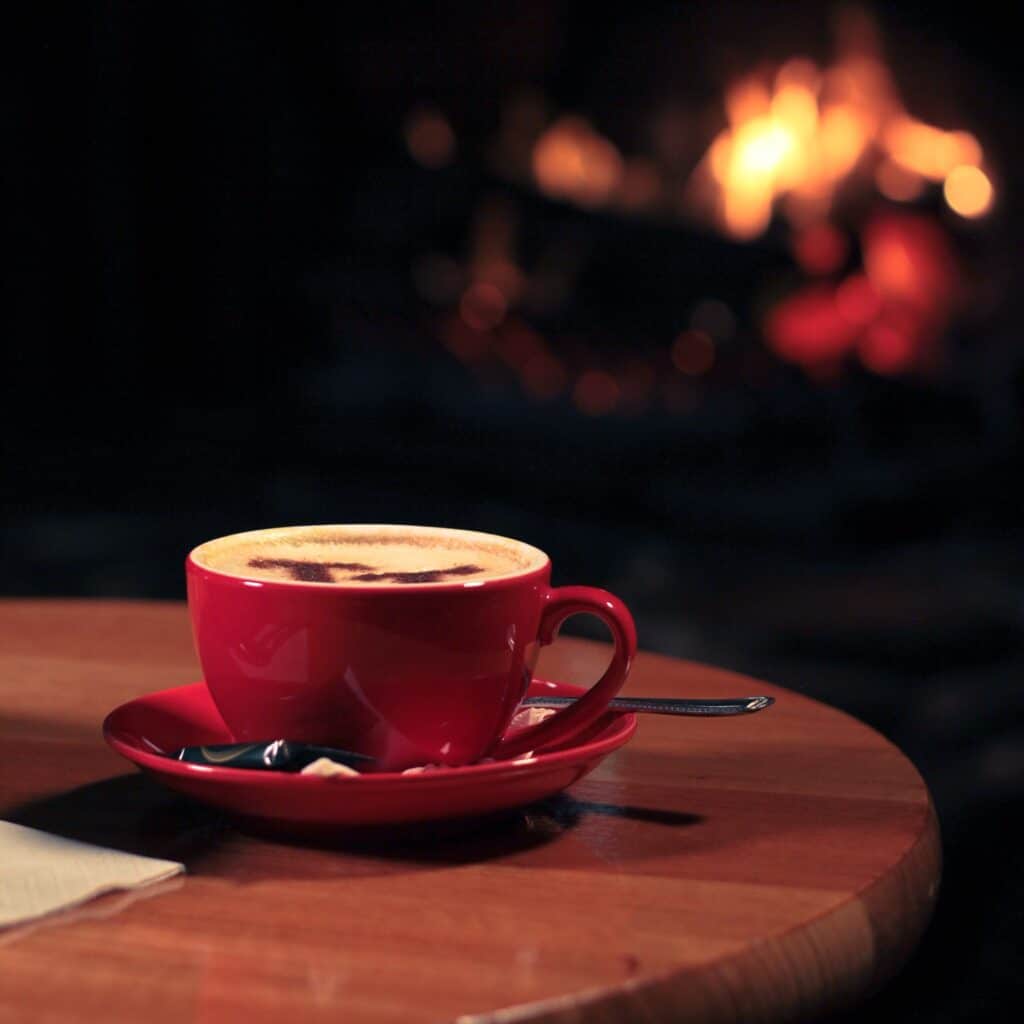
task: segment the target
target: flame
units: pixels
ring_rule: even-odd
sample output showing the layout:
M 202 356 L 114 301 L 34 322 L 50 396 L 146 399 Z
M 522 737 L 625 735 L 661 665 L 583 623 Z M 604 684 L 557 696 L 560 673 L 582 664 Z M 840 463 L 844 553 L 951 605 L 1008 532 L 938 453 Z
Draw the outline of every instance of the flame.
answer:
M 963 131 L 947 132 L 906 116 L 901 116 L 893 120 L 887 127 L 883 135 L 882 144 L 894 162 L 903 168 L 935 182 L 942 181 L 951 170 L 961 164 L 976 166 L 982 161 L 982 150 L 974 136 Z
M 963 218 L 982 218 L 995 206 L 996 190 L 980 140 L 967 131 L 927 123 L 908 112 L 884 59 L 876 27 L 867 13 L 849 8 L 841 20 L 837 59 L 824 66 L 802 55 L 732 82 L 722 96 L 724 122 L 692 171 L 694 133 L 704 124 L 675 106 L 661 113 L 653 125 L 655 156 L 625 155 L 582 116 L 566 115 L 549 122 L 544 102 L 525 96 L 503 118 L 497 153 L 516 176 L 529 172 L 542 194 L 589 209 L 606 208 L 641 215 L 700 213 L 736 240 L 755 240 L 782 214 L 795 263 L 812 280 L 769 305 L 759 317 L 767 345 L 775 354 L 821 379 L 836 375 L 854 358 L 873 373 L 888 375 L 934 370 L 939 364 L 942 333 L 966 304 L 966 281 L 942 221 L 892 207 L 939 191 L 950 211 Z M 738 327 L 734 313 L 716 299 L 703 302 L 668 347 L 668 375 L 643 362 L 608 369 L 601 358 L 575 352 L 563 361 L 545 339 L 517 319 L 518 309 L 552 309 L 568 289 L 568 275 L 527 273 L 515 264 L 515 216 L 496 202 L 478 219 L 472 254 L 461 274 L 441 266 L 424 266 L 420 290 L 453 292 L 458 312 L 443 324 L 442 339 L 454 356 L 468 363 L 502 362 L 517 375 L 524 391 L 539 401 L 567 397 L 586 416 L 624 415 L 644 407 L 657 392 L 672 412 L 690 411 L 700 399 L 699 379 L 731 372 L 736 364 L 727 343 Z M 441 167 L 452 158 L 456 139 L 446 118 L 425 107 L 407 120 L 406 140 L 411 154 L 423 165 Z M 890 201 L 876 209 L 868 201 L 875 193 Z
M 890 158 L 886 158 L 877 167 L 875 173 L 875 184 L 881 194 L 895 202 L 907 202 L 918 198 L 925 191 L 926 183 L 921 176 L 901 165 Z
M 773 77 L 763 74 L 741 78 L 726 89 L 723 102 L 727 124 L 712 141 L 691 182 L 691 196 L 701 196 L 701 179 L 712 182 L 714 220 L 724 232 L 738 239 L 753 239 L 769 228 L 778 204 L 795 228 L 828 218 L 840 190 L 853 178 L 870 180 L 884 196 L 900 203 L 917 198 L 928 183 L 944 183 L 943 193 L 949 208 L 963 217 L 981 217 L 992 207 L 994 192 L 990 176 L 985 172 L 983 147 L 970 132 L 943 129 L 913 117 L 905 109 L 891 75 L 881 57 L 876 31 L 865 15 L 845 26 L 838 61 L 823 70 L 807 57 L 797 57 L 783 64 Z
M 725 98 L 725 107 L 728 120 L 733 127 L 740 126 L 746 122 L 763 116 L 769 112 L 771 100 L 770 94 L 762 81 L 755 77 L 748 77 L 733 84 L 727 91 Z

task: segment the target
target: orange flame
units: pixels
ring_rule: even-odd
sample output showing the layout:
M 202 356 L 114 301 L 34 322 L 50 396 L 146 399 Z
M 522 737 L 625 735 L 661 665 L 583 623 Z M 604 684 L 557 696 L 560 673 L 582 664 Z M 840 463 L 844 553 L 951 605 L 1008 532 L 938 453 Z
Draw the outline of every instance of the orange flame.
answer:
M 912 117 L 904 108 L 894 81 L 880 56 L 874 28 L 862 15 L 840 41 L 841 58 L 824 71 L 803 56 L 783 64 L 771 79 L 763 75 L 743 78 L 728 88 L 723 99 L 727 125 L 712 142 L 691 182 L 691 195 L 701 195 L 701 184 L 711 181 L 713 217 L 724 232 L 738 239 L 756 238 L 769 227 L 778 203 L 795 228 L 827 218 L 839 190 L 851 179 L 871 177 L 881 193 L 896 202 L 916 199 L 928 182 L 944 183 L 944 198 L 951 209 L 963 217 L 981 217 L 993 206 L 994 187 L 984 168 L 984 153 L 978 140 L 968 132 L 945 130 Z

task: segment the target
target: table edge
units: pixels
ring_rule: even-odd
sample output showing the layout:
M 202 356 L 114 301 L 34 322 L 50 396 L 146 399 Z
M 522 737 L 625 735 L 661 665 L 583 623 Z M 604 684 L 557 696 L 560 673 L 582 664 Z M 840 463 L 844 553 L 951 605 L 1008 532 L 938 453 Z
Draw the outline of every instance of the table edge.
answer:
M 857 892 L 807 922 L 766 937 L 740 951 L 708 963 L 671 969 L 608 986 L 475 1014 L 461 1015 L 451 1024 L 617 1024 L 634 1019 L 653 1024 L 699 1019 L 704 1024 L 756 1024 L 766 1022 L 813 1020 L 858 1003 L 883 987 L 906 964 L 933 917 L 942 871 L 941 831 L 934 803 L 922 779 L 926 800 L 917 834 L 897 863 Z M 774 987 L 753 988 L 749 981 L 752 974 L 775 979 Z M 813 988 L 801 980 L 815 972 L 822 980 Z M 836 952 L 845 968 L 835 969 Z M 793 970 L 794 963 L 814 970 Z
M 916 772 L 924 798 L 918 830 L 899 860 L 857 892 L 813 918 L 711 962 L 665 970 L 610 985 L 498 1009 L 460 1015 L 453 1024 L 617 1024 L 624 1019 L 640 1018 L 647 1024 L 697 1018 L 710 1024 L 811 1019 L 865 997 L 889 981 L 907 962 L 931 919 L 937 898 L 942 865 L 940 826 L 930 792 L 915 766 L 889 739 L 853 714 L 786 687 L 736 670 L 643 650 L 641 656 L 690 665 L 796 697 L 851 719 L 891 748 Z M 106 606 L 109 610 L 142 606 L 186 609 L 185 601 L 174 599 L 12 596 L 0 596 L 0 606 Z M 844 941 L 850 945 L 839 969 L 826 964 L 827 954 L 843 951 Z M 566 639 L 583 647 L 607 647 L 607 643 L 568 635 Z M 807 970 L 792 971 L 793 963 L 805 968 L 809 962 L 821 983 L 806 985 Z M 773 978 L 773 987 L 752 988 L 751 974 Z

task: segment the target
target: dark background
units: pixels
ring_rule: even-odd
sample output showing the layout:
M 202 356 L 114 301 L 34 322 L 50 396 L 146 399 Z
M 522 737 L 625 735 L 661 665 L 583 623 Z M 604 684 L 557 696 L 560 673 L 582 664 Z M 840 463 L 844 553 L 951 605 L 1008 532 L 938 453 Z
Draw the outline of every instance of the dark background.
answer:
M 437 342 L 438 315 L 415 289 L 416 261 L 436 249 L 460 256 L 480 202 L 499 196 L 518 205 L 525 237 L 567 236 L 591 260 L 561 319 L 564 330 L 614 354 L 639 323 L 648 337 L 671 336 L 681 307 L 711 290 L 742 306 L 750 280 L 786 262 L 773 238 L 741 247 L 684 224 L 646 224 L 562 206 L 498 178 L 483 158 L 505 98 L 524 85 L 543 89 L 554 107 L 585 112 L 628 148 L 644 110 L 667 92 L 705 103 L 737 62 L 826 46 L 828 11 L 815 5 L 633 3 L 616 10 L 583 3 L 210 5 L 109 3 L 28 6 L 5 12 L 4 199 L 2 570 L 0 594 L 182 598 L 184 553 L 202 539 L 249 528 L 307 522 L 427 522 L 520 536 L 551 553 L 558 583 L 587 582 L 612 588 L 634 608 L 643 647 L 747 671 L 846 708 L 896 741 L 930 784 L 943 828 L 947 869 L 936 919 L 913 963 L 862 1015 L 888 1008 L 922 1021 L 1008 1018 L 1019 983 L 1024 896 L 1016 834 L 1024 795 L 1024 706 L 1022 700 L 1024 573 L 1015 485 L 1021 473 L 1022 347 L 1019 324 L 1019 45 L 1009 8 L 895 3 L 877 11 L 910 106 L 972 126 L 1000 167 L 1000 202 L 989 227 L 965 241 L 979 268 L 1001 283 L 992 314 L 959 337 L 954 370 L 937 381 L 880 379 L 858 370 L 825 387 L 777 365 L 761 390 L 720 385 L 689 414 L 582 415 L 565 397 L 539 404 L 501 375 L 474 375 Z M 402 140 L 403 119 L 422 101 L 444 109 L 459 141 L 456 161 L 436 172 L 416 165 Z

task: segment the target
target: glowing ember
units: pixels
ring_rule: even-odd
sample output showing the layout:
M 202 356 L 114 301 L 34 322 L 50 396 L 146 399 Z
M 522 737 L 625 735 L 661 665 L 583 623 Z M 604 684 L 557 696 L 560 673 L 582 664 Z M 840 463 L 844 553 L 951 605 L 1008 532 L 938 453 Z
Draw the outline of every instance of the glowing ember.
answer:
M 618 186 L 623 174 L 623 161 L 614 145 L 595 132 L 583 118 L 565 117 L 555 122 L 538 140 L 533 151 L 533 171 L 538 184 L 543 191 L 554 197 L 571 199 L 585 206 L 598 206 L 608 201 Z
M 434 108 L 418 108 L 409 115 L 404 126 L 404 137 L 410 153 L 417 162 L 427 168 L 438 169 L 451 163 L 456 149 L 455 136 L 449 123 L 442 113 Z
M 818 223 L 796 232 L 792 240 L 792 248 L 796 260 L 807 273 L 814 275 L 825 275 L 835 272 L 842 266 L 848 255 L 849 247 L 846 235 L 829 223 Z
M 818 285 L 803 288 L 775 305 L 766 317 L 765 332 L 770 347 L 781 358 L 797 364 L 813 374 L 837 369 L 848 357 L 855 356 L 870 371 L 887 376 L 931 369 L 941 334 L 961 298 L 960 278 L 954 253 L 944 232 L 934 221 L 919 215 L 888 214 L 872 218 L 862 231 L 860 241 L 865 271 L 850 274 L 838 286 Z
M 479 281 L 470 285 L 463 294 L 460 303 L 460 314 L 467 325 L 479 332 L 495 328 L 504 318 L 507 311 L 507 302 L 501 291 L 494 285 L 484 281 Z
M 847 278 L 838 288 L 835 294 L 835 303 L 839 315 L 851 325 L 857 327 L 863 327 L 871 323 L 881 312 L 882 304 L 880 296 L 865 274 L 854 274 Z
M 699 376 L 708 372 L 715 362 L 715 345 L 708 333 L 698 330 L 689 330 L 681 333 L 674 341 L 671 350 L 672 362 L 679 371 L 690 376 Z
M 770 347 L 782 358 L 802 366 L 808 370 L 837 367 L 850 351 L 858 336 L 859 330 L 840 313 L 833 287 L 816 285 L 805 288 L 780 303 L 770 313 L 764 327 Z
M 907 371 L 912 367 L 915 361 L 915 341 L 912 335 L 901 331 L 890 325 L 883 322 L 871 326 L 858 343 L 858 355 L 866 367 L 881 375 L 891 375 Z
M 950 240 L 938 223 L 922 215 L 889 213 L 872 218 L 863 229 L 861 243 L 865 271 L 872 284 L 883 298 L 908 304 L 928 315 L 930 319 L 943 319 L 960 298 L 960 273 Z

